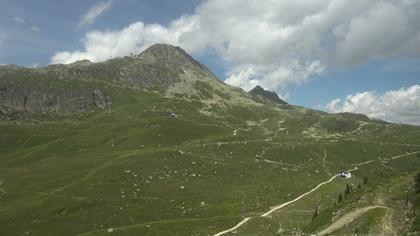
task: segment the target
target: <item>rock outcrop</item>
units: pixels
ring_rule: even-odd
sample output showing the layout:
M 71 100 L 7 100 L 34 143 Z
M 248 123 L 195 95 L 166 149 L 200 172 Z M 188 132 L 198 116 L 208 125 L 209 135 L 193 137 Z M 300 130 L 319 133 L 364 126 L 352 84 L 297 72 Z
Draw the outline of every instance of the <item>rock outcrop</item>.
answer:
M 289 106 L 289 104 L 278 97 L 277 93 L 271 91 L 265 90 L 261 87 L 260 86 L 256 86 L 256 87 L 249 91 L 249 95 L 250 94 L 255 97 L 269 100 L 269 101 L 285 106 Z
M 112 103 L 111 98 L 103 93 L 102 91 L 97 89 L 93 90 L 87 89 L 56 89 L 37 87 L 39 88 L 34 88 L 23 86 L 19 86 L 11 87 L 6 84 L 0 84 L 0 105 L 16 110 L 21 110 L 33 112 L 46 112 L 69 113 L 92 112 L 98 110 L 103 110 L 109 108 Z

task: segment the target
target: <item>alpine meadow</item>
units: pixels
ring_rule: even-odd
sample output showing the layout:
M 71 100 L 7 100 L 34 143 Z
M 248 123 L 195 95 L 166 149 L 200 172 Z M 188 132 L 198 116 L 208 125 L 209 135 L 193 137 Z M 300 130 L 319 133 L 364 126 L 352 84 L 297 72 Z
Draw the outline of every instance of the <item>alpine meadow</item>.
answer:
M 415 170 L 418 170 L 420 153 L 420 128 L 374 120 L 363 115 L 346 113 L 332 114 L 287 104 L 276 96 L 258 87 L 250 93 L 223 83 L 206 68 L 179 48 L 157 43 L 137 56 L 117 58 L 100 63 L 81 61 L 66 65 L 55 65 L 34 69 L 12 66 L 1 66 L 1 160 L 0 218 L 2 235 L 105 235 L 111 232 L 116 235 L 212 235 L 232 227 L 245 218 L 252 218 L 233 231 L 225 233 L 245 235 L 306 234 L 321 232 L 352 212 L 371 207 L 369 211 L 359 216 L 346 227 L 337 227 L 344 233 L 407 233 L 419 230 L 420 219 L 416 213 L 419 209 L 419 195 L 413 191 Z M 334 176 L 333 180 L 295 202 L 264 216 L 260 216 L 275 206 L 294 199 Z M 352 170 L 352 179 L 343 179 L 337 176 L 338 170 Z M 345 192 L 347 184 L 352 190 Z
M 176 0 L 93 0 L 40 1 L 1 0 L 0 9 L 0 236 L 100 236 L 229 236 L 420 235 L 420 33 L 420 0 L 385 0 L 359 1 L 337 0 Z

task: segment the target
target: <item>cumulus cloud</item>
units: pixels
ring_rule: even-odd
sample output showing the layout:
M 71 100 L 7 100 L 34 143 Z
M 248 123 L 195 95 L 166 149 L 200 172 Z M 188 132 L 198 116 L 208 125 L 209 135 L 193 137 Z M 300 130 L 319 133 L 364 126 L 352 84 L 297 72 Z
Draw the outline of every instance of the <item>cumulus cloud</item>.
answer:
M 420 0 L 304 0 L 300 1 L 292 0 L 208 0 L 198 7 L 193 14 L 183 16 L 173 21 L 167 26 L 137 22 L 119 30 L 94 31 L 88 32 L 83 40 L 84 48 L 73 52 L 59 52 L 52 57 L 52 63 L 68 63 L 82 59 L 97 61 L 105 60 L 115 56 L 127 55 L 131 52 L 136 53 L 154 43 L 163 42 L 180 46 L 192 53 L 202 52 L 208 49 L 215 50 L 222 59 L 233 65 L 227 73 L 227 83 L 248 89 L 256 85 L 281 92 L 289 85 L 299 85 L 335 66 L 352 66 L 376 60 L 380 60 L 392 57 L 420 57 Z
M 78 60 L 85 59 L 93 61 L 101 61 L 109 59 L 112 57 L 129 55 L 130 53 L 139 52 L 156 42 L 160 42 L 178 44 L 174 36 L 176 29 L 169 29 L 157 24 L 149 25 L 145 25 L 141 22 L 136 22 L 121 30 L 97 31 L 89 32 L 83 40 L 85 47 L 84 51 L 64 52 L 56 53 L 52 58 L 52 63 L 62 63 L 67 64 Z
M 334 55 L 334 59 L 341 65 L 355 65 L 374 60 L 386 59 L 393 56 L 407 56 L 411 55 L 420 56 L 420 49 L 414 45 L 420 43 L 419 32 L 420 16 L 419 5 L 414 1 L 397 4 L 392 1 L 379 1 L 371 8 L 359 16 L 352 18 L 347 27 L 348 28 L 343 39 L 337 42 L 337 46 Z
M 378 93 L 374 91 L 363 92 L 352 95 L 349 95 L 343 100 L 339 98 L 333 100 L 326 105 L 326 109 L 334 113 L 343 112 L 362 113 L 367 115 L 372 118 L 401 123 L 420 125 L 420 85 L 414 85 L 407 88 L 402 88 L 398 90 L 391 90 L 384 93 Z
M 248 91 L 258 85 L 272 91 L 277 91 L 282 99 L 288 99 L 287 86 L 290 85 L 299 85 L 308 81 L 312 77 L 321 75 L 324 71 L 324 66 L 318 61 L 314 61 L 309 64 L 303 65 L 296 61 L 287 63 L 257 66 L 249 65 L 236 68 L 229 72 L 228 77 L 225 81 L 228 84 L 240 87 Z
M 111 9 L 111 8 L 113 4 L 112 0 L 108 0 L 110 1 L 105 1 L 99 2 L 91 7 L 86 14 L 84 14 L 78 24 L 78 27 L 81 28 L 91 25 L 100 15 Z

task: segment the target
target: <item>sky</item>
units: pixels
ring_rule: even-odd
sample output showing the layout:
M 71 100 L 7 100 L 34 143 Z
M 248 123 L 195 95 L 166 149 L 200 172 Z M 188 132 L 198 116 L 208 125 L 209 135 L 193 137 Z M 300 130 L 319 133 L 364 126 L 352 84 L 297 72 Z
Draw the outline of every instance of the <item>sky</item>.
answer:
M 332 112 L 346 112 L 363 113 L 373 118 L 396 122 L 420 125 L 420 0 L 203 0 L 64 0 L 60 1 L 46 0 L 29 1 L 25 0 L 0 0 L 0 64 L 14 64 L 31 67 L 60 63 L 69 63 L 79 60 L 103 61 L 113 57 L 137 54 L 154 43 L 168 43 L 181 47 L 205 64 L 221 79 L 227 83 L 248 90 L 258 85 L 275 92 L 289 103 Z

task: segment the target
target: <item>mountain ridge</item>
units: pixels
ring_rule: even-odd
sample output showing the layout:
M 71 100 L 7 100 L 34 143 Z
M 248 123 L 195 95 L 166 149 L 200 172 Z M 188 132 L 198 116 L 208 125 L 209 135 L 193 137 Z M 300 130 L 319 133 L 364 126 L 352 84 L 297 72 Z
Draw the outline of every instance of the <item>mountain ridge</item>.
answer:
M 161 90 L 181 80 L 180 76 L 188 71 L 204 74 L 203 78 L 209 78 L 222 83 L 209 69 L 186 53 L 183 49 L 166 44 L 155 44 L 133 57 L 124 57 L 111 59 L 103 62 L 94 63 L 87 60 L 81 60 L 66 65 L 58 64 L 37 68 L 29 68 L 12 65 L 0 67 L 0 105 L 8 106 L 15 109 L 36 112 L 54 111 L 66 113 L 81 112 L 92 112 L 96 107 L 102 109 L 111 106 L 111 98 L 103 92 L 103 83 L 111 83 L 115 85 L 126 86 L 134 88 L 159 89 Z M 99 97 L 95 99 L 95 93 L 104 94 L 97 105 Z

